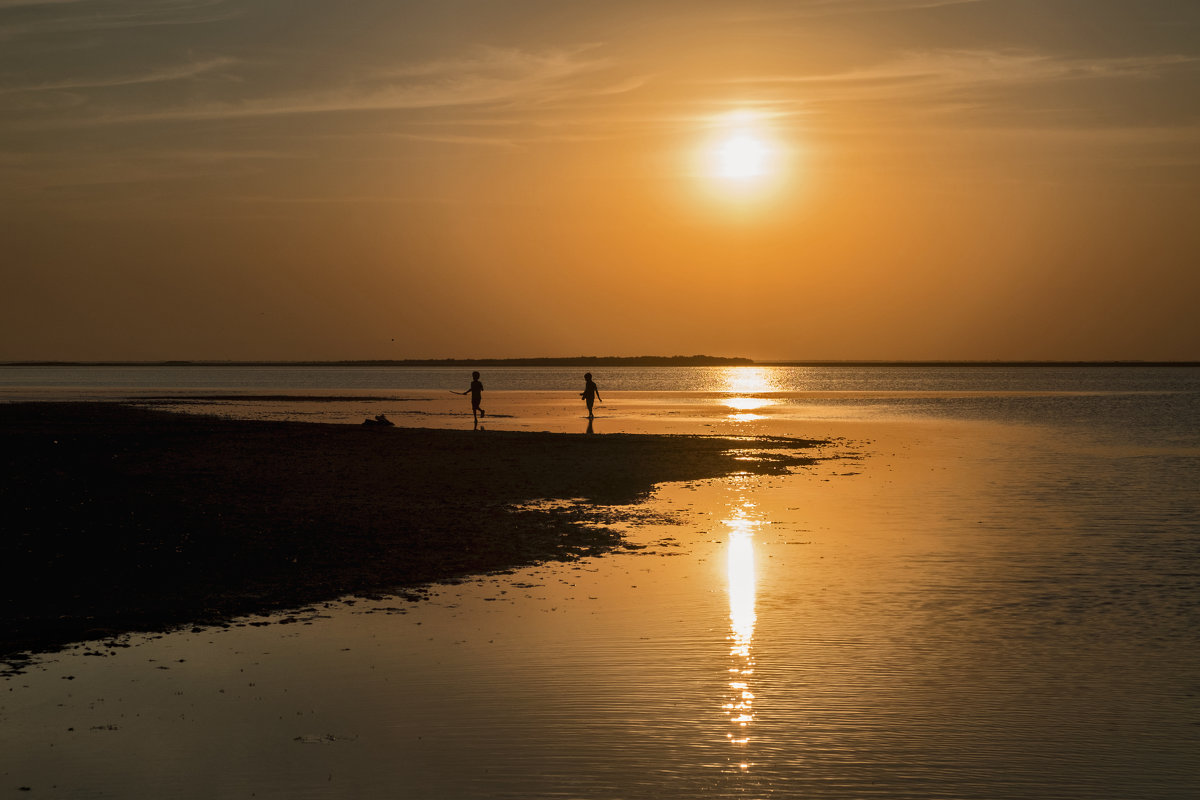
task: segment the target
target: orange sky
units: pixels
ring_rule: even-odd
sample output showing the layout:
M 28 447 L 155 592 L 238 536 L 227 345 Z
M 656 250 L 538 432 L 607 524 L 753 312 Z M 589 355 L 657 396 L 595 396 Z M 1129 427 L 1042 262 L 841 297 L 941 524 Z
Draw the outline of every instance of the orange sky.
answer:
M 0 359 L 327 359 L 703 353 L 769 359 L 1200 359 L 1200 5 L 1190 0 L 817 0 L 781 2 L 439 2 L 276 0 L 0 0 L 0 243 L 4 263 L 0 310 Z M 713 152 L 739 131 L 764 147 L 759 177 L 720 179 Z

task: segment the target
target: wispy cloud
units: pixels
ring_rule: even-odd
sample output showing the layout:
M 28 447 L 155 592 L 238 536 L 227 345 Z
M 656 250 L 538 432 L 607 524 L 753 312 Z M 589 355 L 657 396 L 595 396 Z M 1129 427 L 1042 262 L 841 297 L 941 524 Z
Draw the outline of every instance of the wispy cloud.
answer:
M 839 73 L 811 75 L 797 74 L 760 75 L 728 80 L 724 83 L 766 86 L 796 86 L 846 97 L 876 96 L 882 99 L 898 99 L 899 95 L 927 95 L 987 86 L 1024 85 L 1075 80 L 1156 77 L 1175 69 L 1200 65 L 1200 57 L 1188 55 L 1165 55 L 1111 58 L 1067 58 L 1041 54 L 1010 51 L 979 51 L 958 50 L 909 53 L 889 62 Z
M 825 11 L 829 13 L 857 13 L 873 11 L 896 11 L 982 3 L 985 0 L 802 0 L 798 3 L 794 3 L 794 7 L 799 10 Z
M 986 0 L 792 0 L 791 2 L 781 3 L 776 8 L 756 9 L 738 12 L 737 16 L 742 19 L 791 19 L 908 11 L 980 3 Z
M 1067 126 L 1097 110 L 1094 93 L 1076 93 L 1066 87 L 1092 81 L 1106 84 L 1105 125 L 1128 124 L 1141 112 L 1142 106 L 1125 102 L 1138 91 L 1132 83 L 1200 71 L 1200 56 L 1171 54 L 1104 58 L 1078 58 L 1017 51 L 943 50 L 904 54 L 890 61 L 837 73 L 757 75 L 717 82 L 763 98 L 764 106 L 782 112 L 841 116 L 843 123 L 862 114 L 881 113 L 912 122 L 920 118 L 939 117 L 961 127 L 974 115 L 974 122 L 1009 128 L 1046 115 Z M 1122 106 L 1130 109 L 1122 119 Z M 1173 114 L 1183 123 L 1183 114 Z
M 761 109 L 783 126 L 819 131 L 843 149 L 884 152 L 906 149 L 933 154 L 992 145 L 1015 152 L 1022 145 L 1044 160 L 1060 160 L 1074 148 L 1084 158 L 1120 159 L 1124 163 L 1138 163 L 1150 153 L 1192 165 L 1200 159 L 1194 118 L 1179 100 L 1179 86 L 1200 81 L 1200 56 L 1175 54 L 1090 58 L 1004 50 L 934 50 L 906 53 L 879 63 L 838 72 L 759 75 L 712 83 L 758 99 Z
M 45 9 L 47 13 L 24 14 L 18 19 L 6 19 L 0 15 L 0 40 L 47 34 L 91 32 L 149 27 L 201 24 L 233 19 L 242 15 L 243 10 L 227 0 L 156 0 L 152 2 L 132 2 L 128 0 L 0 0 L 0 12 L 8 9 L 27 12 Z M 63 13 L 48 13 L 60 6 Z
M 591 48 L 539 51 L 488 48 L 459 59 L 448 59 L 365 73 L 334 88 L 325 87 L 307 92 L 281 94 L 234 100 L 141 109 L 108 110 L 89 117 L 50 123 L 54 127 L 101 124 L 105 125 L 160 121 L 188 121 L 254 118 L 304 114 L 492 106 L 514 108 L 533 108 L 588 93 L 601 94 L 627 92 L 639 85 L 638 80 L 598 81 L 599 74 L 610 64 L 604 59 L 587 55 Z
M 43 6 L 53 6 L 91 2 L 91 0 L 0 0 L 0 9 L 13 8 L 29 8 Z
M 0 87 L 0 94 L 27 92 L 76 90 L 168 82 L 193 78 L 204 74 L 229 68 L 239 63 L 237 59 L 225 57 L 216 57 L 210 59 L 175 65 L 152 68 L 142 73 L 121 75 L 72 78 L 57 81 L 19 86 Z

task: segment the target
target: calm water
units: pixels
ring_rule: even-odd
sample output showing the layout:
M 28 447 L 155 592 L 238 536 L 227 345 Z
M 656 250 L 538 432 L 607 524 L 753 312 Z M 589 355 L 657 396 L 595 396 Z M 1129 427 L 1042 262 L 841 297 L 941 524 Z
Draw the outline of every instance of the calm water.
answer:
M 582 374 L 589 370 L 610 389 L 634 391 L 740 391 L 748 384 L 758 391 L 795 392 L 1030 392 L 1195 391 L 1200 367 L 1147 367 L 1143 368 L 1054 366 L 972 367 L 902 366 L 869 367 L 841 366 L 803 367 L 567 367 L 482 367 L 489 390 L 569 390 L 582 384 Z M 76 392 L 114 389 L 141 392 L 234 390 L 239 391 L 376 390 L 464 389 L 470 380 L 471 367 L 400 367 L 220 366 L 42 367 L 0 366 L 0 391 L 43 388 Z
M 0 683 L 0 776 L 50 797 L 678 798 L 1192 798 L 1200 788 L 1200 369 L 783 369 L 731 370 L 594 370 L 605 400 L 593 429 L 843 437 L 821 451 L 831 459 L 789 476 L 664 485 L 646 506 L 619 510 L 635 551 L 440 587 L 423 603 L 393 599 L 336 604 L 297 615 L 299 622 L 132 639 L 132 648 L 82 647 Z M 259 417 L 355 421 L 381 410 L 404 424 L 468 427 L 462 370 L 0 370 L 0 397 L 206 396 L 188 409 Z M 485 370 L 488 427 L 582 431 L 581 370 Z
M 1110 443 L 1192 448 L 1200 446 L 1200 367 L 874 367 L 594 368 L 603 394 L 623 401 L 604 409 L 609 432 L 650 428 L 686 414 L 689 423 L 729 422 L 727 410 L 742 414 L 737 421 L 890 418 L 970 419 L 1063 427 L 1107 439 Z M 190 408 L 248 417 L 360 422 L 363 415 L 384 412 L 414 425 L 446 427 L 462 424 L 465 401 L 454 401 L 449 392 L 467 389 L 470 371 L 460 368 L 313 367 L 0 367 L 0 399 L 199 398 Z M 577 394 L 582 388 L 582 368 L 485 368 L 486 396 L 494 407 L 492 426 L 556 428 L 565 409 L 578 411 Z

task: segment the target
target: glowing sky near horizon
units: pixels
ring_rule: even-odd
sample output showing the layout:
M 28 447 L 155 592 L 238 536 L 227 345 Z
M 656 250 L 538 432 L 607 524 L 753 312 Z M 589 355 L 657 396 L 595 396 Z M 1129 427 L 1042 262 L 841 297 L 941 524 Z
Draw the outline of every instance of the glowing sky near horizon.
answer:
M 587 3 L 359 0 L 335 4 L 310 0 L 0 0 L 0 254 L 0 359 L 314 359 L 702 353 L 774 359 L 1200 359 L 1200 225 L 1200 5 L 1190 0 L 798 0 Z

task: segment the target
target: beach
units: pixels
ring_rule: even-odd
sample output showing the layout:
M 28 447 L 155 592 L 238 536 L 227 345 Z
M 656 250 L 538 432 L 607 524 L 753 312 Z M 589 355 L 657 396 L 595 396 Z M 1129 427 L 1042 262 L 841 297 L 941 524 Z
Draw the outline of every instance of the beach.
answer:
M 70 402 L 4 403 L 5 532 L 23 522 L 27 554 L 6 576 L 40 639 L 24 646 L 55 649 L 0 658 L 0 786 L 28 787 L 42 797 L 1192 799 L 1198 790 L 1195 371 L 1018 368 L 606 372 L 595 424 L 582 417 L 573 372 L 488 372 L 487 416 L 474 430 L 459 373 L 313 371 L 287 374 L 288 385 L 196 386 L 216 373 L 176 372 L 158 386 L 112 384 L 55 389 Z M 220 379 L 284 384 L 281 374 L 241 371 Z M 398 428 L 360 423 L 383 412 Z
M 605 435 L 428 429 L 239 420 L 151 411 L 120 403 L 0 403 L 3 450 L 0 514 L 6 529 L 0 655 L 137 631 L 226 622 L 234 616 L 293 608 L 355 594 L 398 593 L 437 581 L 603 552 L 621 545 L 621 537 L 605 525 L 605 507 L 633 504 L 662 482 L 707 479 L 734 473 L 777 474 L 810 461 L 819 442 L 779 438 L 755 439 L 756 457 L 745 458 L 746 440 L 701 436 Z M 542 509 L 529 504 L 554 499 L 580 502 Z

